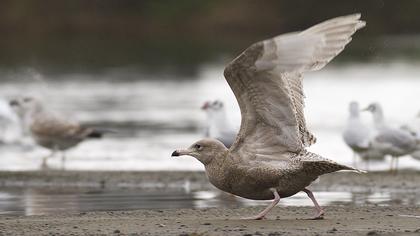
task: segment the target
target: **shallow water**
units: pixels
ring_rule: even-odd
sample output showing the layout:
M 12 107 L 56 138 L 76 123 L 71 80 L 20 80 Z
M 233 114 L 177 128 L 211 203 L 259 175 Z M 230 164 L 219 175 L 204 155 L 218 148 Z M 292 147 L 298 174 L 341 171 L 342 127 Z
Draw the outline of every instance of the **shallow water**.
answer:
M 69 188 L 63 189 L 23 188 L 5 188 L 0 191 L 0 215 L 42 215 L 58 213 L 76 213 L 94 211 L 123 210 L 148 209 L 169 209 L 192 208 L 222 207 L 231 208 L 249 206 L 263 206 L 268 204 L 268 201 L 254 201 L 236 197 L 217 191 L 196 191 L 198 192 L 155 190 L 151 191 L 137 190 L 120 190 L 82 189 L 73 189 Z M 370 204 L 388 206 L 392 204 L 413 205 L 420 205 L 419 195 L 415 193 L 363 192 L 313 192 L 322 206 L 353 205 L 360 206 Z M 292 197 L 283 199 L 278 206 L 312 206 L 310 199 L 303 193 L 299 193 Z
M 220 99 L 225 101 L 228 112 L 234 125 L 239 126 L 239 110 L 233 95 L 222 75 L 223 65 L 204 65 L 197 73 L 187 77 L 178 77 L 174 80 L 174 75 L 147 75 L 127 70 L 115 70 L 98 74 L 72 74 L 42 75 L 30 70 L 25 70 L 0 74 L 5 79 L 0 88 L 0 94 L 5 97 L 20 95 L 35 95 L 41 97 L 53 109 L 72 118 L 91 125 L 114 129 L 118 133 L 109 135 L 103 139 L 87 141 L 66 153 L 65 169 L 74 170 L 202 170 L 203 166 L 191 157 L 169 158 L 174 149 L 188 146 L 202 136 L 205 116 L 199 108 L 205 100 Z M 420 109 L 420 105 L 417 101 L 420 93 L 420 68 L 417 63 L 397 62 L 385 64 L 346 64 L 338 66 L 330 65 L 323 70 L 306 75 L 305 83 L 307 123 L 319 141 L 309 149 L 344 164 L 352 164 L 352 154 L 342 141 L 341 132 L 347 119 L 347 106 L 350 100 L 357 100 L 364 106 L 373 101 L 382 102 L 388 122 L 398 126 L 413 119 Z M 47 149 L 32 146 L 2 145 L 0 149 L 0 170 L 35 170 L 40 168 L 42 158 L 50 153 Z M 420 169 L 420 162 L 404 156 L 400 161 L 400 167 Z M 389 168 L 389 159 L 383 162 L 370 163 L 370 170 L 381 170 Z M 61 168 L 60 157 L 48 159 L 48 166 L 53 169 Z M 369 123 L 371 117 L 364 113 L 363 118 Z M 358 167 L 365 168 L 365 164 L 361 163 Z

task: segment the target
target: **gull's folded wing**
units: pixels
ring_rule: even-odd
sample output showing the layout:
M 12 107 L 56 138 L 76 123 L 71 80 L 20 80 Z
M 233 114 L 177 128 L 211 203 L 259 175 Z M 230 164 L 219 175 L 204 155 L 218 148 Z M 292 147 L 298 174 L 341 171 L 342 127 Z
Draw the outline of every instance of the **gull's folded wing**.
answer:
M 378 145 L 382 146 L 382 148 L 388 147 L 389 148 L 393 148 L 402 150 L 411 149 L 416 143 L 414 136 L 413 136 L 409 133 L 403 130 L 397 129 L 383 129 L 378 132 L 374 139 L 375 144 Z
M 42 117 L 37 117 L 33 122 L 30 128 L 32 133 L 38 136 L 41 136 L 45 138 L 58 139 L 83 139 L 87 134 L 85 128 L 81 127 L 78 123 L 67 120 L 63 118 L 56 117 L 52 115 L 49 117 L 46 116 Z
M 364 26 L 366 22 L 360 21 L 360 13 L 336 18 L 321 23 L 301 32 L 281 35 L 252 45 L 241 54 L 226 67 L 224 74 L 238 101 L 241 111 L 242 118 L 240 131 L 230 151 L 240 152 L 253 158 L 273 157 L 280 153 L 289 152 L 298 153 L 306 147 L 315 142 L 315 138 L 307 129 L 303 112 L 304 102 L 304 97 L 302 85 L 302 72 L 321 69 L 325 65 L 344 49 L 345 45 L 351 41 L 351 37 L 356 31 Z

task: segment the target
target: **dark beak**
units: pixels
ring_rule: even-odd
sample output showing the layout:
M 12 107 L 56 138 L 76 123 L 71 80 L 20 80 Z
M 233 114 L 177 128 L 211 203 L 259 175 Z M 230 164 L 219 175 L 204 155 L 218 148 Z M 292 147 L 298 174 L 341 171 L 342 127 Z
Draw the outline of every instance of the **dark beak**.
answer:
M 19 103 L 15 100 L 11 100 L 10 102 L 9 100 L 9 105 L 12 106 L 17 106 Z
M 171 156 L 173 157 L 174 156 L 180 156 L 180 153 L 178 151 L 174 151 Z

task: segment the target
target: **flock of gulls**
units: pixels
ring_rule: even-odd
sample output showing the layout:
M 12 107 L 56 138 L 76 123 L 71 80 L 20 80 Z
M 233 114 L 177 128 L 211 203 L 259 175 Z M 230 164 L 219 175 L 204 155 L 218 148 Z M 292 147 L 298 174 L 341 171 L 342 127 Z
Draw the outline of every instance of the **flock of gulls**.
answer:
M 420 129 L 414 125 L 407 124 L 400 127 L 393 127 L 386 123 L 382 106 L 378 103 L 372 103 L 363 109 L 359 109 L 359 103 L 352 101 L 349 106 L 349 113 L 350 113 L 346 127 L 343 133 L 343 138 L 345 142 L 354 152 L 354 164 L 356 161 L 357 156 L 368 162 L 371 160 L 378 161 L 384 160 L 386 156 L 391 156 L 391 162 L 390 171 L 396 172 L 398 168 L 398 158 L 402 156 L 409 155 L 416 159 L 420 160 L 420 134 L 419 136 Z M 360 111 L 366 111 L 372 113 L 373 123 L 373 127 L 364 124 L 360 117 Z
M 351 40 L 354 33 L 365 26 L 365 22 L 360 20 L 360 13 L 331 19 L 299 32 L 285 34 L 253 44 L 226 66 L 224 75 L 240 106 L 242 120 L 239 131 L 228 122 L 224 106 L 221 101 L 206 102 L 201 108 L 206 112 L 209 121 L 206 130 L 207 138 L 200 140 L 185 148 L 174 150 L 172 156 L 188 155 L 194 157 L 203 164 L 210 182 L 221 190 L 245 198 L 257 200 L 272 200 L 265 210 L 248 219 L 263 219 L 266 215 L 281 199 L 294 195 L 301 191 L 305 192 L 314 204 L 316 212 L 314 219 L 324 218 L 324 210 L 320 207 L 308 186 L 321 175 L 342 170 L 364 172 L 353 167 L 342 165 L 305 149 L 316 142 L 316 137 L 307 129 L 304 112 L 303 76 L 305 72 L 320 70 L 342 51 Z M 375 127 L 367 127 L 360 119 L 359 114 L 361 110 L 356 102 L 351 102 L 350 107 L 350 114 L 347 126 L 343 134 L 344 140 L 357 156 L 364 160 L 382 160 L 387 154 L 393 157 L 393 168 L 397 169 L 398 157 L 415 152 L 418 144 L 416 133 L 408 128 L 392 128 L 386 123 L 381 106 L 376 103 L 370 104 L 365 110 L 372 113 Z M 85 139 L 101 137 L 106 130 L 99 130 L 83 127 L 78 123 L 59 116 L 48 110 L 35 98 L 17 98 L 9 102 L 10 107 L 17 115 L 13 118 L 1 118 L 0 132 L 6 132 L 7 123 L 19 119 L 25 132 L 29 132 L 37 144 L 52 150 L 52 154 L 73 147 Z M 2 110 L 4 105 L 0 104 Z

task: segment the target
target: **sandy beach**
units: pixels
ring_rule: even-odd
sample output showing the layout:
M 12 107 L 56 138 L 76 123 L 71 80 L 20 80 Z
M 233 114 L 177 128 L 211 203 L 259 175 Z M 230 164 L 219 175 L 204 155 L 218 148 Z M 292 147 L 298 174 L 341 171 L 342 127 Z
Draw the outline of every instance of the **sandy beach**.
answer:
M 11 217 L 0 217 L 0 231 L 2 235 L 244 235 L 370 235 L 420 235 L 420 218 L 416 218 L 412 215 L 420 215 L 420 207 L 382 207 L 378 206 L 354 207 L 340 207 L 326 207 L 327 214 L 325 220 L 307 220 L 313 213 L 313 209 L 309 207 L 278 207 L 269 215 L 268 219 L 259 221 L 247 220 L 241 220 L 241 217 L 256 213 L 261 208 L 223 209 L 215 209 L 193 210 L 189 209 L 173 210 L 156 210 L 148 211 L 144 210 L 128 211 L 98 212 L 83 213 L 75 215 L 68 215 L 64 214 L 49 216 Z
M 312 207 L 300 207 L 280 206 L 275 208 L 269 215 L 268 219 L 260 221 L 242 220 L 241 217 L 253 215 L 264 207 L 188 209 L 170 209 L 148 210 L 83 212 L 75 214 L 63 213 L 49 215 L 19 216 L 0 216 L 0 235 L 7 235 L 190 235 L 373 235 L 420 235 L 420 207 L 417 203 L 409 204 L 403 204 L 397 200 L 384 205 L 378 204 L 367 204 L 358 206 L 338 204 L 325 207 L 326 215 L 324 220 L 308 220 L 314 213 Z M 50 171 L 45 173 L 37 172 L 0 172 L 0 186 L 5 187 L 43 186 L 50 188 L 63 188 L 67 186 L 111 188 L 135 188 L 147 190 L 151 188 L 184 188 L 186 181 L 193 190 L 213 189 L 203 172 L 72 172 Z M 364 174 L 346 173 L 337 173 L 323 176 L 319 181 L 313 184 L 312 189 L 326 191 L 377 191 L 394 192 L 417 195 L 420 173 L 415 171 L 402 171 L 396 175 L 391 175 L 386 172 L 380 172 Z

